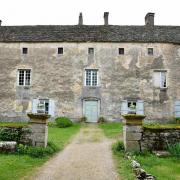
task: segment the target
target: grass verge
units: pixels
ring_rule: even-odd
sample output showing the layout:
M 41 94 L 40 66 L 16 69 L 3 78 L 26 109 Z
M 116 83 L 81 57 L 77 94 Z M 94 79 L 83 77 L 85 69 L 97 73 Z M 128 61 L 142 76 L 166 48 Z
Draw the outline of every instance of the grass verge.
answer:
M 114 122 L 110 123 L 105 123 L 99 124 L 99 128 L 101 128 L 103 130 L 106 137 L 116 139 L 120 138 L 122 136 L 122 132 L 123 128 L 121 127 L 123 127 L 122 123 L 118 122 Z
M 3 154 L 0 154 L 0 178 L 1 180 L 5 180 L 20 179 L 29 175 L 38 167 L 42 165 L 44 162 L 48 160 L 49 156 L 48 156 L 41 158 L 33 158 L 29 156 L 25 155 L 4 154 Z M 67 128 L 61 128 L 53 127 L 49 127 L 49 135 L 48 140 L 49 142 L 53 142 L 61 151 L 67 143 L 69 143 L 72 137 L 73 136 L 79 131 L 80 127 L 80 125 L 79 124 L 75 124 L 74 126 Z

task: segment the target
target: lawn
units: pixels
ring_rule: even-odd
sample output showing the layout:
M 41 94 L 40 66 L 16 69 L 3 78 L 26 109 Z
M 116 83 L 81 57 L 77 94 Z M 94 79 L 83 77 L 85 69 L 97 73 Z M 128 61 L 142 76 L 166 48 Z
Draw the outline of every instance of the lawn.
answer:
M 17 180 L 23 177 L 30 175 L 33 171 L 37 167 L 41 166 L 44 162 L 48 160 L 49 157 L 41 158 L 33 158 L 26 155 L 14 155 L 0 154 L 0 180 L 13 180 L 11 179 Z M 52 142 L 62 150 L 65 145 L 70 142 L 71 138 L 79 131 L 81 125 L 77 124 L 71 127 L 67 128 L 65 128 L 49 127 L 49 141 L 51 141 Z
M 166 180 L 164 179 L 172 180 L 176 180 L 180 179 L 180 159 L 173 157 L 159 158 L 154 155 L 151 154 L 143 156 L 141 155 L 136 156 L 136 158 L 140 164 L 141 164 L 143 169 L 144 169 L 149 173 L 150 173 L 156 177 L 157 179 L 158 180 Z
M 122 129 L 123 131 L 122 126 L 123 128 L 122 123 L 118 122 L 113 122 L 111 123 L 105 123 L 99 124 L 99 128 L 101 128 L 104 132 L 105 136 L 107 136 L 109 138 L 117 139 L 121 137 L 122 137 Z

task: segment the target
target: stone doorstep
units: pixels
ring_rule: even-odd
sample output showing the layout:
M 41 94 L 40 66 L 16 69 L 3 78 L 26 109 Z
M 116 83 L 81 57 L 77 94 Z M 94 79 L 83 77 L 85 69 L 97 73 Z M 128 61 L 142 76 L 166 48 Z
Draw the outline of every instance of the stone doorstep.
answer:
M 0 151 L 15 151 L 16 148 L 17 142 L 13 141 L 0 141 Z

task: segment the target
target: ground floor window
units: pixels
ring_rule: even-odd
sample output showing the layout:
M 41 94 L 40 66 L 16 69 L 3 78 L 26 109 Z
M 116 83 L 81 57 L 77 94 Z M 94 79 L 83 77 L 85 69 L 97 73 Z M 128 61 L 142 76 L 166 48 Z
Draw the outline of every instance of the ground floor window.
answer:
M 127 113 L 135 114 L 139 114 L 144 115 L 144 102 L 141 100 L 123 100 L 121 103 L 121 114 L 129 114 Z
M 52 116 L 54 116 L 54 111 L 55 107 L 54 102 L 52 99 L 33 99 L 33 103 L 32 112 L 35 113 L 48 114 Z
M 175 117 L 177 118 L 178 117 L 179 119 L 180 115 L 180 100 L 176 100 L 178 101 L 175 101 L 175 109 L 174 107 L 175 111 Z

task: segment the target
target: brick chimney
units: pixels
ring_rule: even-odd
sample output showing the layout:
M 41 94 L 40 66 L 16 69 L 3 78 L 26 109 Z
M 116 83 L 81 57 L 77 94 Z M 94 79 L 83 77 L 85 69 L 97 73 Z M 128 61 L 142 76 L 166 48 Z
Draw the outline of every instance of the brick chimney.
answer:
M 145 17 L 145 25 L 148 26 L 154 26 L 154 17 L 155 13 L 147 13 Z
M 78 25 L 83 25 L 83 16 L 81 12 L 79 15 L 79 20 Z
M 109 12 L 104 12 L 104 25 L 108 25 L 108 20 Z

